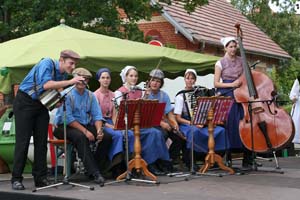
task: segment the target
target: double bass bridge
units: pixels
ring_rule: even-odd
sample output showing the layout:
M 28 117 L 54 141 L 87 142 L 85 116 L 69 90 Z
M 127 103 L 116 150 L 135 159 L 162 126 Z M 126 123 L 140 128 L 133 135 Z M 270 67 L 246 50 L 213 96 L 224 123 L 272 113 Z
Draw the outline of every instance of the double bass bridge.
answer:
M 265 112 L 265 109 L 262 107 L 255 107 L 252 109 L 254 115 L 255 114 L 259 114 Z

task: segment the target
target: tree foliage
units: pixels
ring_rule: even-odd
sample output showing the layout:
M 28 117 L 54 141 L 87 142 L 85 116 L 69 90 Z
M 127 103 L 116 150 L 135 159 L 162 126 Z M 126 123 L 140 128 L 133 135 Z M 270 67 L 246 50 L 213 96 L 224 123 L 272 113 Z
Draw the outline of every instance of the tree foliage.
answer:
M 279 0 L 232 0 L 231 3 L 238 9 L 252 22 L 257 26 L 264 32 L 274 41 L 278 44 L 293 57 L 297 60 L 300 60 L 300 17 L 295 14 L 294 7 L 296 0 L 283 1 Z M 268 3 L 274 3 L 280 8 L 280 12 L 273 12 L 270 7 Z
M 75 0 L 77 1 L 69 0 L 2 0 L 1 3 L 0 31 L 1 33 L 0 37 L 1 41 L 5 41 L 51 28 L 59 24 L 60 19 L 65 18 L 66 24 L 75 28 L 83 29 L 95 32 L 118 37 L 123 38 L 128 35 L 128 32 L 132 30 L 132 25 L 129 23 L 124 24 L 120 18 L 117 9 L 118 6 L 122 8 L 123 4 L 125 6 L 129 16 L 133 15 L 131 5 L 124 4 L 127 1 L 117 0 L 104 1 L 88 0 Z M 139 6 L 136 12 L 141 14 L 135 18 L 145 17 Z M 139 1 L 131 1 L 135 3 Z
M 274 41 L 278 44 L 293 57 L 289 62 L 282 62 L 281 66 L 273 69 L 270 75 L 276 86 L 277 90 L 280 94 L 285 94 L 285 100 L 288 100 L 287 94 L 289 93 L 292 85 L 296 77 L 300 70 L 300 17 L 295 14 L 294 6 L 295 0 L 286 1 L 276 0 L 232 0 L 231 3 L 238 9 L 253 23 L 257 26 L 264 32 Z M 271 9 L 269 5 L 270 2 L 274 3 L 280 8 L 280 12 L 274 13 Z
M 66 24 L 75 28 L 82 29 L 106 35 L 138 41 L 143 41 L 143 33 L 139 30 L 136 21 L 143 19 L 150 20 L 152 12 L 161 10 L 161 8 L 158 4 L 150 5 L 150 0 L 93 0 L 8 0 L 0 0 L 0 42 L 2 42 L 51 28 L 59 24 L 60 19 L 65 18 Z M 207 0 L 183 0 L 185 7 L 188 11 L 192 11 L 197 5 L 202 5 L 207 3 Z M 119 16 L 118 7 L 124 10 L 127 16 L 128 20 L 124 20 Z M 169 0 L 162 0 L 162 2 L 171 3 Z

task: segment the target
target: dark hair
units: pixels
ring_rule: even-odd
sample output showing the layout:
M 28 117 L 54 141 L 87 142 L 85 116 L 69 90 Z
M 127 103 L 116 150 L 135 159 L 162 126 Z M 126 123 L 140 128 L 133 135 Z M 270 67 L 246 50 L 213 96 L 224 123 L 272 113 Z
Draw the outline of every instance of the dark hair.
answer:
M 150 85 L 151 80 L 157 79 L 161 81 L 160 89 L 161 88 L 162 88 L 164 84 L 164 79 L 161 79 L 156 77 L 152 77 L 150 76 L 147 81 Z
M 231 42 L 235 42 L 233 43 L 237 44 L 237 41 L 236 40 L 232 40 L 228 42 L 225 46 L 226 48 Z
M 192 75 L 195 80 L 197 79 L 196 75 L 192 72 L 190 71 L 186 73 L 185 72 L 184 78 L 189 77 L 187 76 Z

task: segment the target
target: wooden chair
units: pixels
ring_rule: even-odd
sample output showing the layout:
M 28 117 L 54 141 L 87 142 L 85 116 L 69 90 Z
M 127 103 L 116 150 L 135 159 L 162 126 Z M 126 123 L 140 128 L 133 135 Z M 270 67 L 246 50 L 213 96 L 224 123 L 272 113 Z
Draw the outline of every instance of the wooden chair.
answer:
M 60 157 L 64 155 L 64 140 L 62 139 L 55 139 L 53 135 L 53 128 L 52 124 L 49 124 L 48 129 L 48 135 L 49 137 L 48 142 L 50 145 L 50 153 L 52 168 L 53 166 L 55 170 L 54 174 L 55 178 L 55 182 L 57 182 L 58 166 L 58 160 Z M 73 149 L 73 145 L 68 141 L 67 142 L 67 162 L 66 160 L 67 166 L 67 170 L 64 165 L 64 174 L 65 174 L 69 177 L 71 173 L 71 158 Z

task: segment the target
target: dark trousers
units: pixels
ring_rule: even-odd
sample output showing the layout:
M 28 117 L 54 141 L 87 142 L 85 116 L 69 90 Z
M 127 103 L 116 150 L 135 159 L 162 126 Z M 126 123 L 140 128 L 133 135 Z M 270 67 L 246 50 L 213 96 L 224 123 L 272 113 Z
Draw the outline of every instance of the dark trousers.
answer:
M 49 116 L 48 111 L 40 102 L 36 100 L 32 100 L 30 96 L 23 92 L 19 90 L 14 101 L 13 107 L 13 111 L 15 116 L 16 138 L 12 176 L 11 181 L 23 181 L 23 173 L 27 158 L 28 150 L 31 136 L 33 136 L 34 142 L 34 161 L 32 171 L 35 182 L 47 177 L 47 146 L 48 130 Z
M 67 138 L 74 146 L 77 149 L 79 158 L 82 160 L 85 167 L 87 171 L 88 175 L 92 175 L 98 172 L 99 172 L 99 167 L 104 160 L 108 158 L 107 157 L 112 141 L 112 137 L 108 134 L 104 134 L 103 140 L 99 143 L 95 152 L 95 154 L 92 152 L 90 147 L 91 143 L 90 142 L 84 134 L 79 130 L 78 129 L 67 126 Z M 63 139 L 64 137 L 64 132 L 63 125 L 60 125 L 55 129 L 54 134 L 58 139 Z M 97 132 L 95 126 L 87 125 L 86 127 L 95 137 Z
M 186 151 L 186 141 L 182 138 L 176 134 L 172 132 L 169 132 L 168 135 L 169 137 L 172 141 L 172 143 L 169 149 L 170 158 L 173 160 L 179 159 L 181 156 L 185 155 Z
M 172 143 L 169 148 L 169 153 L 170 157 L 172 160 L 176 160 L 176 159 L 180 158 L 182 152 L 182 154 L 184 154 L 186 150 L 186 141 L 178 135 L 177 134 L 172 132 L 173 131 L 167 131 L 163 129 L 160 127 L 154 127 L 158 129 L 163 133 L 166 140 L 169 138 L 172 140 Z M 179 132 L 178 134 L 180 134 Z

